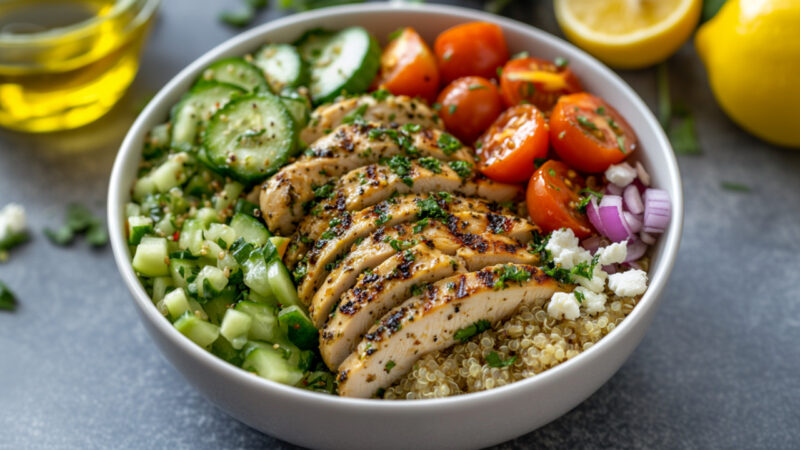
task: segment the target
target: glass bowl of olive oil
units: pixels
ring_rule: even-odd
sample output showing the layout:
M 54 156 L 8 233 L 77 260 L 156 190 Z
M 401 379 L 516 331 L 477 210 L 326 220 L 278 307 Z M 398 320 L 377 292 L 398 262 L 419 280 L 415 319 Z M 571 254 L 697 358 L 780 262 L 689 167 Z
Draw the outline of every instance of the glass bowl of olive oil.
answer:
M 105 114 L 122 96 L 134 78 L 138 69 L 141 49 L 160 0 L 0 0 L 0 126 L 27 132 L 48 132 L 74 128 L 90 123 Z

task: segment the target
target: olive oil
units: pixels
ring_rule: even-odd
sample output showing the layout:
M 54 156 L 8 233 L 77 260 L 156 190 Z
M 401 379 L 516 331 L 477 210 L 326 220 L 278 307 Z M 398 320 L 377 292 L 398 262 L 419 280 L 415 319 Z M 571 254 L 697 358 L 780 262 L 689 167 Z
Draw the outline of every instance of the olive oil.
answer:
M 74 128 L 91 122 L 103 115 L 118 101 L 132 81 L 138 69 L 140 51 L 158 0 L 0 0 L 0 126 L 28 132 L 44 132 Z

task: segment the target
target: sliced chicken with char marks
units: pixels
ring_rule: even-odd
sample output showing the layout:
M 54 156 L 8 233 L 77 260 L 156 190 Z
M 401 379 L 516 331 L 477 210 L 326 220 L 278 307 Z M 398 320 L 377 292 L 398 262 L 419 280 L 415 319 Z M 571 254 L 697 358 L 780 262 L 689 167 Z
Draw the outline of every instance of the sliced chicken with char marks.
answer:
M 436 219 L 446 219 L 450 213 L 472 211 L 489 212 L 489 206 L 482 202 L 448 195 L 436 194 L 422 198 L 415 196 L 411 202 L 406 201 L 394 203 L 390 201 L 383 202 L 354 214 L 344 214 L 331 223 L 331 227 L 323 233 L 303 258 L 306 264 L 306 274 L 298 288 L 298 296 L 305 304 L 309 304 L 314 292 L 322 283 L 332 268 L 336 266 L 336 260 L 349 250 L 352 244 L 359 238 L 365 238 L 383 226 L 388 227 L 397 224 L 425 218 Z
M 492 213 L 458 212 L 452 214 L 445 223 L 437 220 L 414 224 L 404 223 L 380 229 L 353 247 L 338 266 L 331 271 L 323 283 L 314 293 L 309 310 L 311 318 L 317 328 L 321 328 L 327 319 L 332 307 L 344 293 L 354 285 L 359 274 L 375 267 L 398 251 L 397 247 L 412 242 L 427 240 L 435 242 L 437 249 L 448 254 L 453 254 L 470 244 L 479 248 L 484 240 L 496 241 L 495 237 L 499 234 L 520 243 L 525 244 L 531 239 L 531 233 L 537 228 L 525 220 L 512 216 Z M 481 235 L 483 239 L 464 238 L 466 234 Z
M 421 356 L 430 352 L 444 349 L 456 343 L 454 333 L 480 320 L 488 320 L 494 324 L 507 318 L 523 304 L 543 304 L 559 287 L 558 283 L 533 266 L 509 264 L 486 267 L 480 271 L 454 275 L 427 286 L 423 293 L 409 299 L 386 314 L 363 338 L 355 350 L 339 367 L 337 378 L 339 396 L 367 398 L 374 395 L 379 389 L 388 387 L 406 373 Z M 513 280 L 509 279 L 508 274 L 512 274 Z
M 346 98 L 333 103 L 320 106 L 312 113 L 308 127 L 301 131 L 300 138 L 304 143 L 309 144 L 326 135 L 327 131 L 335 129 L 349 118 L 359 117 L 362 121 L 401 125 L 409 123 L 417 124 L 426 128 L 441 128 L 441 121 L 435 113 L 422 101 L 405 96 L 388 96 L 384 99 L 378 99 L 369 94 L 358 97 Z
M 407 129 L 387 129 L 385 123 L 344 124 L 329 134 L 319 139 L 296 161 L 284 167 L 262 186 L 260 205 L 264 216 L 270 229 L 287 235 L 306 212 L 304 205 L 315 198 L 315 189 L 358 167 L 398 155 L 410 155 L 416 157 L 432 157 L 444 161 L 475 161 L 470 149 L 443 137 L 452 138 L 441 130 L 430 128 L 420 128 L 414 131 Z M 397 132 L 397 140 L 389 135 Z
M 443 270 L 436 273 L 408 273 L 408 276 L 398 277 L 395 267 L 401 264 L 391 264 L 398 258 L 402 259 L 407 255 L 403 252 L 378 266 L 373 273 L 361 277 L 355 287 L 343 295 L 327 325 L 322 331 L 320 339 L 320 350 L 327 365 L 334 370 L 353 350 L 358 341 L 374 322 L 392 308 L 408 297 L 410 287 L 436 281 L 455 272 L 455 268 L 449 273 Z M 484 267 L 501 263 L 534 264 L 538 261 L 538 256 L 532 254 L 519 244 L 506 238 L 487 239 L 478 235 L 473 235 L 474 246 L 460 248 L 455 254 L 459 265 L 466 265 L 467 270 L 474 271 Z M 416 249 L 417 261 L 424 261 L 431 258 L 430 254 L 443 255 L 437 249 L 437 241 L 428 241 Z

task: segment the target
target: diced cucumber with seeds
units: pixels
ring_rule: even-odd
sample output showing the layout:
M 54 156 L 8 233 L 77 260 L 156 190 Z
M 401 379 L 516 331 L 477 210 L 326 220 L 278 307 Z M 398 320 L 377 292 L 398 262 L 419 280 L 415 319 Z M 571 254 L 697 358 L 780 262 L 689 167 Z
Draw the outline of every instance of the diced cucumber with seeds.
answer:
M 221 245 L 220 240 L 226 244 L 223 248 L 228 249 L 233 242 L 237 239 L 237 233 L 235 229 L 229 226 L 224 224 L 212 223 L 204 233 L 204 237 L 208 240 L 217 243 Z
M 306 84 L 308 76 L 308 70 L 307 66 L 294 46 L 287 44 L 266 44 L 253 54 L 253 64 L 262 70 L 273 92 L 277 93 L 287 87 L 296 87 Z
M 318 343 L 318 331 L 311 321 L 307 314 L 297 306 L 290 306 L 281 310 L 278 314 L 278 320 L 282 327 L 287 329 L 289 340 L 302 349 L 314 349 Z
M 291 365 L 288 360 L 284 359 L 282 352 L 268 346 L 260 346 L 251 348 L 247 353 L 242 368 L 246 370 L 254 372 L 261 377 L 284 384 L 291 385 L 295 385 L 301 381 L 304 375 L 303 371 L 298 368 Z
M 198 210 L 196 216 L 196 220 L 201 223 L 204 228 L 209 226 L 212 223 L 217 223 L 221 222 L 219 212 L 212 208 L 208 207 L 205 207 Z
M 267 278 L 270 287 L 277 299 L 279 304 L 284 308 L 291 306 L 297 306 L 301 311 L 305 311 L 305 307 L 300 301 L 290 275 L 288 271 L 281 260 L 275 259 L 269 263 L 267 270 Z
M 313 30 L 305 34 L 297 44 L 301 57 L 310 63 L 310 89 L 313 102 L 318 104 L 334 100 L 338 96 L 344 94 L 358 94 L 367 90 L 378 72 L 381 50 L 376 40 L 363 27 L 351 27 L 335 32 L 320 30 Z
M 190 157 L 186 152 L 182 152 L 170 156 L 168 159 L 155 169 L 148 175 L 155 185 L 157 192 L 166 193 L 171 189 L 179 186 L 185 182 L 193 172 L 189 169 Z
M 168 289 L 174 286 L 174 283 L 171 277 L 167 276 L 168 277 L 158 277 L 153 280 L 153 286 L 152 301 L 157 303 L 163 299 Z
M 248 315 L 252 320 L 248 333 L 249 338 L 253 340 L 260 340 L 272 342 L 281 337 L 282 333 L 278 319 L 274 311 L 274 308 L 268 305 L 247 301 L 242 301 L 235 306 L 235 310 L 241 313 Z
M 234 206 L 238 198 L 244 189 L 244 187 L 241 183 L 235 182 L 230 182 L 225 184 L 222 191 L 216 194 L 213 199 L 214 209 L 219 212 L 226 211 Z
M 190 311 L 190 305 L 183 288 L 177 288 L 166 295 L 162 301 L 164 308 L 172 320 L 175 320 L 188 311 Z
M 125 205 L 125 216 L 128 217 L 139 216 L 142 214 L 141 207 L 139 204 L 131 202 L 130 202 Z
M 204 128 L 215 112 L 226 104 L 234 97 L 246 91 L 235 85 L 216 82 L 205 82 L 197 85 L 184 95 L 180 102 L 174 106 L 171 113 L 172 131 L 172 139 L 171 146 L 188 150 L 198 145 L 199 132 Z
M 247 91 L 254 91 L 267 90 L 268 87 L 266 79 L 260 68 L 239 57 L 234 57 L 221 60 L 214 63 L 207 67 L 203 72 L 197 82 L 198 83 L 213 81 L 225 83 L 237 86 Z
M 197 291 L 201 298 L 206 296 L 219 294 L 224 289 L 228 282 L 222 270 L 213 266 L 205 266 L 200 271 L 195 282 L 197 285 Z M 211 289 L 211 292 L 210 292 L 206 289 Z
M 200 318 L 191 312 L 187 312 L 178 319 L 174 324 L 175 328 L 191 340 L 202 347 L 207 348 L 219 337 L 219 327 Z
M 242 238 L 247 242 L 252 244 L 257 247 L 263 246 L 271 236 L 271 234 L 263 224 L 259 220 L 252 216 L 246 214 L 238 213 L 232 218 L 230 225 L 236 232 L 237 238 Z
M 183 225 L 178 242 L 181 249 L 188 250 L 193 256 L 200 256 L 203 243 L 204 224 L 198 219 L 187 219 Z
M 167 242 L 165 238 L 148 237 L 144 237 L 136 248 L 132 263 L 133 268 L 142 275 L 153 277 L 159 277 L 169 275 L 168 261 L 169 263 Z
M 204 133 L 203 142 L 209 160 L 217 169 L 246 184 L 256 183 L 275 173 L 288 159 L 294 152 L 297 146 L 297 131 L 290 113 L 278 97 L 267 93 L 261 93 L 237 98 L 229 103 L 215 114 Z
M 242 269 L 244 274 L 244 284 L 258 294 L 269 297 L 274 296 L 269 283 L 267 271 L 267 264 L 260 252 L 253 252 L 242 265 Z
M 194 275 L 194 271 L 197 269 L 197 265 L 195 261 L 191 260 L 176 258 L 170 258 L 169 271 L 175 285 L 182 288 L 188 287 L 188 279 Z
M 253 321 L 251 316 L 235 309 L 228 309 L 225 313 L 220 326 L 220 334 L 227 339 L 235 349 L 241 349 L 247 341 L 249 332 Z
M 132 216 L 128 218 L 128 241 L 129 245 L 138 245 L 143 237 L 147 234 L 153 231 L 153 221 L 151 218 L 143 216 Z

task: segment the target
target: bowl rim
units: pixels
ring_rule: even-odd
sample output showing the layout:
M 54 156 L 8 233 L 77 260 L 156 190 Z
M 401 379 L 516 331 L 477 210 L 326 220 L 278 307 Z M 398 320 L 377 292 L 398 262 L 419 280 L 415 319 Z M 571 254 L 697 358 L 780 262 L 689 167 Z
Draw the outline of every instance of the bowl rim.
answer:
M 567 372 L 586 365 L 632 333 L 636 322 L 646 315 L 648 310 L 657 306 L 675 262 L 682 234 L 684 209 L 681 179 L 676 159 L 670 143 L 654 115 L 635 91 L 613 71 L 585 52 L 560 38 L 523 22 L 464 7 L 427 4 L 374 3 L 339 6 L 290 15 L 258 26 L 230 38 L 200 56 L 174 76 L 159 91 L 139 115 L 124 138 L 115 160 L 110 178 L 107 209 L 111 243 L 115 260 L 121 275 L 142 315 L 179 349 L 205 366 L 251 389 L 260 389 L 285 400 L 324 403 L 328 406 L 367 408 L 375 413 L 396 410 L 437 407 L 444 409 L 460 408 L 489 399 L 499 401 L 516 396 L 518 392 L 539 384 L 545 384 Z M 589 70 L 612 84 L 642 114 L 649 132 L 654 132 L 659 149 L 650 151 L 663 152 L 666 160 L 666 188 L 672 200 L 672 215 L 668 229 L 661 239 L 665 239 L 655 271 L 651 268 L 649 287 L 637 305 L 622 323 L 592 346 L 575 357 L 529 378 L 489 390 L 436 399 L 422 399 L 411 401 L 392 401 L 341 397 L 309 391 L 258 377 L 228 363 L 198 346 L 180 333 L 158 312 L 133 271 L 124 234 L 124 201 L 117 200 L 129 198 L 130 187 L 120 185 L 128 168 L 124 165 L 126 156 L 132 152 L 141 152 L 141 148 L 134 146 L 137 137 L 147 131 L 144 127 L 153 113 L 162 113 L 160 104 L 179 84 L 227 51 L 263 34 L 295 24 L 306 23 L 311 27 L 322 19 L 338 16 L 384 13 L 388 11 L 427 12 L 451 16 L 459 19 L 488 21 L 523 34 L 530 34 L 547 41 L 557 50 L 578 55 Z

